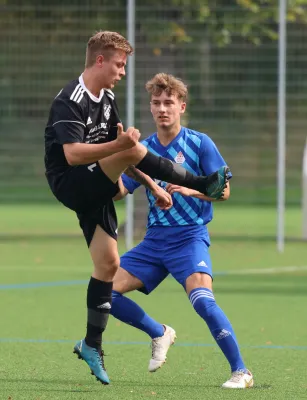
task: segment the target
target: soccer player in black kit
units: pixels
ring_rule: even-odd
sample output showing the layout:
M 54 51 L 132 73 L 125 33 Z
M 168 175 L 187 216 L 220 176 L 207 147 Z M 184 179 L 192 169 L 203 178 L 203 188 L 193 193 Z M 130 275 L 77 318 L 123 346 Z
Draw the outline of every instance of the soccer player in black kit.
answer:
M 47 125 L 45 131 L 45 159 L 46 175 L 50 188 L 57 199 L 67 207 L 76 212 L 94 264 L 94 270 L 89 282 L 87 294 L 87 329 L 85 338 L 75 344 L 74 353 L 87 362 L 92 372 L 101 383 L 109 385 L 109 379 L 104 366 L 103 353 L 101 349 L 102 333 L 106 328 L 111 306 L 112 281 L 120 262 L 117 247 L 117 220 L 112 198 L 118 193 L 121 182 L 121 174 L 128 168 L 134 177 L 144 184 L 153 185 L 153 178 L 191 188 L 211 196 L 220 196 L 228 178 L 228 170 L 226 166 L 208 177 L 192 175 L 180 166 L 167 159 L 153 155 L 139 142 L 140 132 L 135 127 L 129 127 L 125 132 L 120 120 L 114 94 L 111 90 L 124 75 L 128 55 L 132 54 L 133 50 L 129 42 L 117 32 L 100 31 L 89 39 L 86 51 L 85 69 L 79 78 L 68 83 L 53 100 Z M 172 202 L 168 192 L 160 191 L 158 196 L 160 203 L 166 206 Z

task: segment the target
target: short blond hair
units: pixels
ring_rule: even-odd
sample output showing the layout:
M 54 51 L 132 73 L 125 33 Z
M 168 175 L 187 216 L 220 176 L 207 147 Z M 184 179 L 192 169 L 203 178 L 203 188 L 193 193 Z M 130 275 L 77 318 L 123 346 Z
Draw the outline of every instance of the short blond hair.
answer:
M 164 73 L 158 73 L 150 80 L 146 83 L 145 87 L 148 93 L 152 96 L 160 96 L 162 92 L 166 92 L 167 96 L 175 95 L 180 101 L 186 102 L 188 94 L 188 91 L 187 87 L 182 80 L 170 74 Z
M 128 40 L 117 32 L 105 31 L 99 31 L 92 36 L 89 40 L 87 44 L 86 55 L 85 67 L 91 67 L 96 62 L 96 57 L 100 54 L 108 58 L 112 55 L 115 50 L 120 50 L 124 51 L 127 55 L 131 55 L 133 53 L 133 49 L 131 45 Z

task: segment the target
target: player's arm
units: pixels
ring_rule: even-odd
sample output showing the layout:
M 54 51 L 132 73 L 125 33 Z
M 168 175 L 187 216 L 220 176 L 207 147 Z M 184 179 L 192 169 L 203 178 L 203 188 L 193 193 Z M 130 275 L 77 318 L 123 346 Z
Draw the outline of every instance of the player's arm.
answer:
M 217 147 L 213 141 L 210 137 L 204 134 L 201 138 L 201 143 L 199 155 L 199 160 L 201 169 L 205 175 L 209 175 L 215 172 L 223 166 L 227 165 L 226 161 L 224 160 Z M 229 199 L 230 195 L 230 185 L 229 180 L 233 176 L 229 170 L 228 180 L 222 194 L 218 200 L 201 195 L 195 193 L 195 197 L 209 201 L 224 201 Z
M 85 139 L 86 126 L 84 121 L 86 120 L 86 111 L 80 104 L 68 98 L 59 96 L 54 101 L 52 106 L 53 112 L 53 122 L 52 126 L 55 133 L 55 142 L 60 145 L 62 145 L 67 162 L 71 165 L 78 165 L 91 163 L 115 153 L 121 151 L 122 147 L 120 141 L 115 141 L 103 144 L 88 144 L 84 143 Z
M 125 175 L 137 182 L 139 184 L 144 186 L 150 190 L 152 192 L 155 188 L 155 182 L 147 175 L 143 173 L 132 165 L 125 170 Z M 119 193 L 113 198 L 114 201 L 119 200 L 125 197 L 129 192 L 129 190 L 124 186 L 121 176 L 118 182 L 119 189 Z
M 118 182 L 119 192 L 115 195 L 117 196 L 113 197 L 113 201 L 117 201 L 123 199 L 129 192 L 127 188 L 124 185 L 121 177 L 119 177 Z
M 230 195 L 230 185 L 228 181 L 224 190 L 223 195 L 220 199 L 214 199 L 207 196 L 195 190 L 191 189 L 172 184 L 167 184 L 166 189 L 170 195 L 174 194 L 175 193 L 179 193 L 184 196 L 188 196 L 195 197 L 201 200 L 213 202 L 214 201 L 225 201 L 229 199 Z
M 201 200 L 213 202 L 220 201 L 225 201 L 229 199 L 230 195 L 230 182 L 228 181 L 224 190 L 223 193 L 222 197 L 221 197 L 218 199 L 211 198 L 197 191 L 193 190 L 191 190 L 190 196 L 195 197 Z
M 81 165 L 88 164 L 107 157 L 112 155 L 123 150 L 118 144 L 116 140 L 115 141 L 99 144 L 73 143 L 67 143 L 63 144 L 63 147 L 66 159 L 69 165 L 73 166 L 76 165 Z
M 173 204 L 171 196 L 162 188 L 154 182 L 154 180 L 133 166 L 129 166 L 125 171 L 126 175 L 147 188 L 152 194 L 156 199 L 156 206 L 162 209 L 166 210 L 170 208 Z
M 122 124 L 118 123 L 117 139 L 108 143 L 96 144 L 90 144 L 77 142 L 71 143 L 67 143 L 63 144 L 65 156 L 69 165 L 81 165 L 88 164 L 107 157 L 122 151 L 133 147 L 138 141 L 140 134 L 138 130 L 133 127 L 128 128 L 126 132 L 124 132 Z
M 155 190 L 156 184 L 150 177 L 139 170 L 135 167 L 131 165 L 125 170 L 125 174 L 129 177 L 133 179 L 137 182 L 144 186 L 151 191 Z
M 222 197 L 218 199 L 214 199 L 206 196 L 202 194 L 200 192 L 194 191 L 197 193 L 191 195 L 194 197 L 199 198 L 199 199 L 213 202 L 218 201 L 225 201 L 229 199 L 230 195 L 230 183 L 229 180 L 226 184 Z
M 52 126 L 55 132 L 55 142 L 62 145 L 66 159 L 69 165 L 82 165 L 91 163 L 132 147 L 137 143 L 140 136 L 139 131 L 133 127 L 128 128 L 125 132 L 121 123 L 117 123 L 117 138 L 107 143 L 95 144 L 84 143 L 86 126 L 84 122 L 87 118 L 86 110 L 78 103 L 70 99 L 57 97 L 53 104 L 53 112 L 54 114 Z
M 201 144 L 199 156 L 201 169 L 204 175 L 208 175 L 218 170 L 222 166 L 227 164 L 219 152 L 215 144 L 207 135 L 203 135 L 201 139 Z M 190 189 L 176 185 L 170 184 L 167 185 L 166 189 L 171 195 L 176 192 L 181 194 L 185 196 L 192 196 L 204 201 L 225 201 L 229 199 L 230 195 L 230 185 L 228 180 L 224 189 L 222 196 L 218 199 L 211 198 L 195 190 Z
M 134 190 L 141 185 L 145 186 L 153 195 L 156 199 L 156 205 L 161 209 L 165 210 L 169 209 L 172 205 L 172 199 L 170 195 L 163 189 L 159 186 L 147 175 L 143 173 L 133 166 L 129 166 L 125 171 L 124 178 L 124 184 L 121 176 L 118 181 L 119 191 L 113 199 L 115 202 L 123 198 L 129 193 L 133 193 Z

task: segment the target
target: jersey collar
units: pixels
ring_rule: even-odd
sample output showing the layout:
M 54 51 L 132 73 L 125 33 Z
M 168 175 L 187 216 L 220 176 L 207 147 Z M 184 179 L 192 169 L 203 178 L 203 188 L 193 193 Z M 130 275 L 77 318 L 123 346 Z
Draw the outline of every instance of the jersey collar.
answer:
M 79 80 L 81 86 L 84 91 L 86 91 L 89 96 L 94 102 L 99 103 L 101 100 L 104 94 L 104 90 L 103 88 L 100 92 L 99 98 L 98 98 L 91 93 L 86 87 L 84 83 L 83 77 L 81 73 Z
M 157 131 L 155 134 L 155 139 L 156 143 L 162 152 L 163 150 L 165 151 L 167 150 L 178 142 L 179 139 L 183 136 L 185 128 L 182 126 L 181 125 L 181 129 L 177 136 L 166 146 L 163 146 L 159 140 L 158 138 Z

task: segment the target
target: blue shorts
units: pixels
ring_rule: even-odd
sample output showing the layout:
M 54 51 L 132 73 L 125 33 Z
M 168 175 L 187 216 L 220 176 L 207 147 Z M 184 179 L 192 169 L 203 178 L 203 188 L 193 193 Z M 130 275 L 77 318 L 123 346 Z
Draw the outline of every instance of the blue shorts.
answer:
M 139 290 L 149 295 L 170 273 L 185 289 L 186 279 L 192 274 L 196 272 L 206 273 L 212 277 L 212 267 L 209 252 L 209 243 L 200 235 L 181 235 L 177 230 L 170 227 L 163 227 L 159 234 L 147 235 L 141 243 L 121 257 L 121 267 L 136 277 L 143 282 L 145 287 Z

